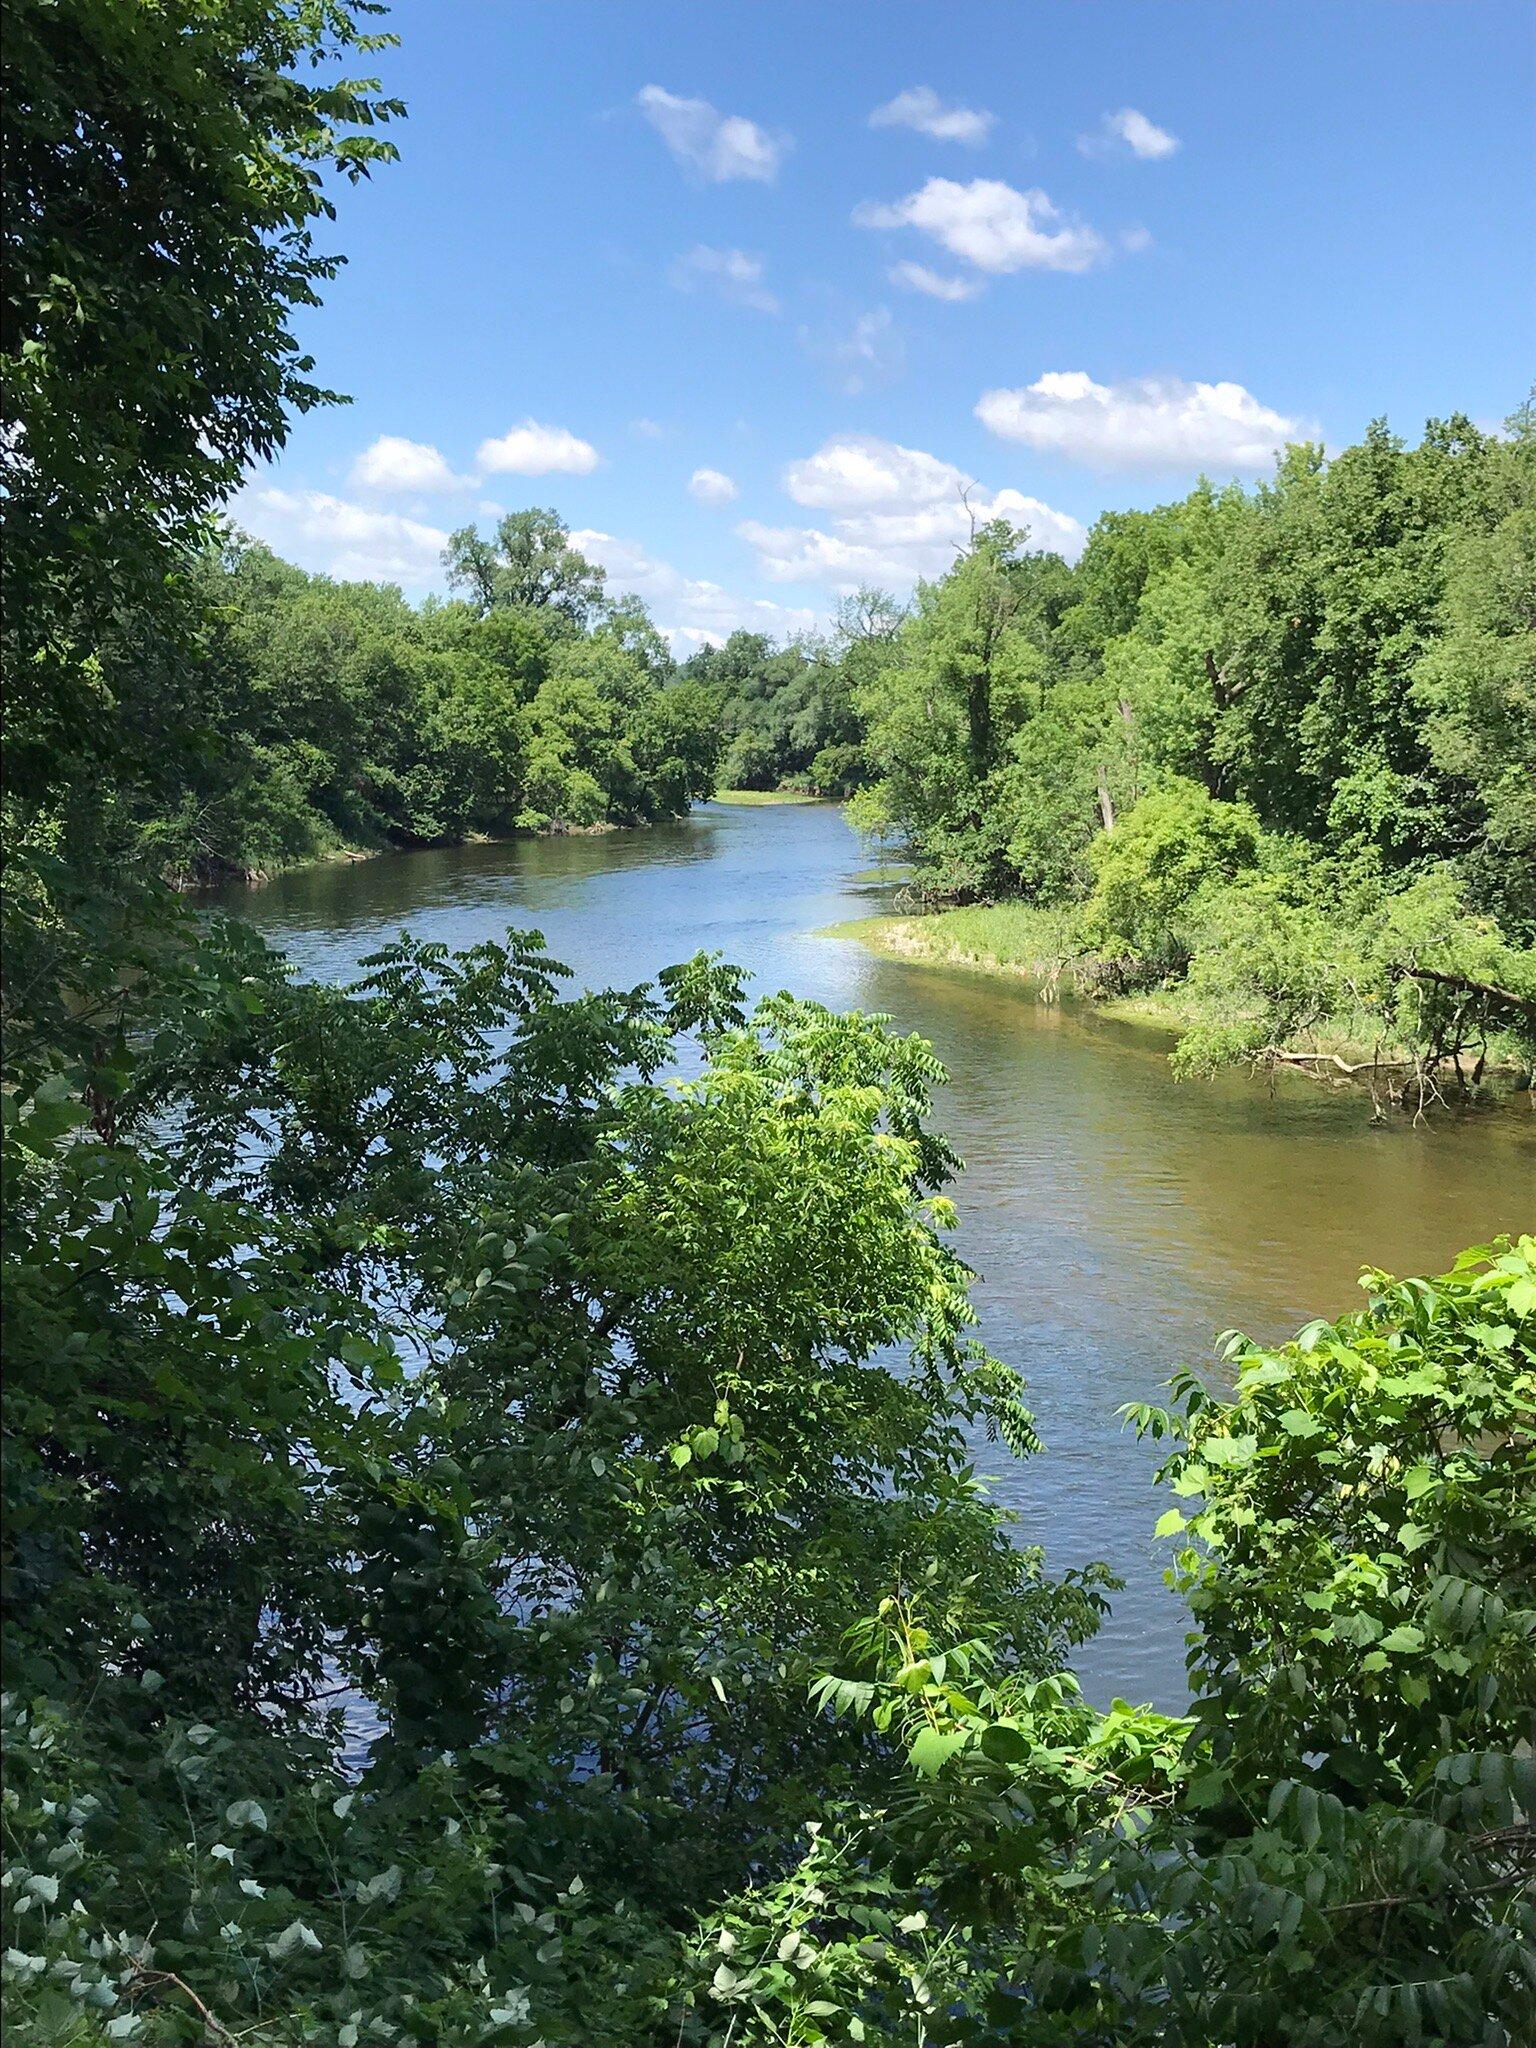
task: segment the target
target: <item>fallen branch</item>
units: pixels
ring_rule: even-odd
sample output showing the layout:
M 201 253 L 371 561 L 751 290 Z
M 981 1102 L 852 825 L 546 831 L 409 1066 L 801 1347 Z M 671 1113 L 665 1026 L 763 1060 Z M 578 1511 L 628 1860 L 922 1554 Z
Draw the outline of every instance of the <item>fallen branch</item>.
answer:
M 1258 1048 L 1252 1058 L 1292 1065 L 1304 1065 L 1314 1063 L 1330 1065 L 1349 1077 L 1363 1072 L 1411 1069 L 1416 1064 L 1408 1060 L 1387 1060 L 1373 1058 L 1352 1064 L 1336 1053 L 1320 1051 L 1314 1052 L 1296 1051 L 1273 1045 Z
M 1531 1862 L 1536 1855 L 1536 1830 L 1527 1823 L 1517 1823 L 1507 1827 L 1491 1830 L 1471 1838 L 1465 1846 L 1474 1851 L 1507 1846 L 1512 1849 L 1517 1860 L 1510 1870 L 1477 1885 L 1461 1885 L 1452 1881 L 1449 1889 L 1458 1900 L 1472 1900 L 1528 1884 L 1532 1874 Z M 1433 1905 L 1436 1896 L 1427 1890 L 1415 1893 L 1397 1893 L 1338 1903 L 1321 1909 L 1329 1915 L 1391 1910 L 1404 1905 Z

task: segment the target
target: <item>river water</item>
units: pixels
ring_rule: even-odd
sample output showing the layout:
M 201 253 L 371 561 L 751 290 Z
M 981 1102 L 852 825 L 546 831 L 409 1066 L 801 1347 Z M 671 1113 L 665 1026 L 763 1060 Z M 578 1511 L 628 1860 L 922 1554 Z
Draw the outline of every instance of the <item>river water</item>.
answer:
M 957 1188 L 961 1251 L 976 1269 L 982 1338 L 1025 1375 L 1047 1452 L 1020 1464 L 999 1446 L 980 1445 L 977 1462 L 1019 1520 L 1020 1540 L 1043 1544 L 1054 1567 L 1106 1559 L 1126 1582 L 1103 1631 L 1079 1659 L 1085 1689 L 1104 1703 L 1115 1693 L 1175 1707 L 1183 1697 L 1181 1611 L 1163 1585 L 1151 1453 L 1120 1426 L 1120 1404 L 1154 1397 L 1174 1363 L 1210 1364 L 1215 1333 L 1236 1326 L 1267 1340 L 1352 1305 L 1363 1263 L 1404 1271 L 1441 1269 L 1462 1246 L 1536 1223 L 1536 1118 L 1520 1108 L 1415 1128 L 1404 1118 L 1373 1128 L 1359 1093 L 1329 1091 L 1293 1076 L 1174 1083 L 1161 1038 L 1071 1004 L 1044 1006 L 1010 979 L 881 957 L 820 928 L 889 908 L 891 886 L 867 879 L 869 858 L 834 806 L 740 808 L 709 805 L 677 825 L 638 831 L 419 852 L 301 871 L 228 901 L 314 978 L 350 980 L 360 958 L 399 931 L 461 947 L 513 927 L 536 928 L 584 986 L 631 985 L 701 948 L 717 949 L 749 971 L 757 994 L 783 988 L 841 1007 L 885 1012 L 932 1041 L 953 1077 L 937 1111 L 966 1164 Z

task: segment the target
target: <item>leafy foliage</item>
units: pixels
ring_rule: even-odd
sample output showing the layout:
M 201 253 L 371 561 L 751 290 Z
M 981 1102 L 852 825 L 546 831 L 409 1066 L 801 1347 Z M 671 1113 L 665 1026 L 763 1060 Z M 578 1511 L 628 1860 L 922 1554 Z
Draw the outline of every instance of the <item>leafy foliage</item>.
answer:
M 112 696 L 123 755 L 120 772 L 98 786 L 76 785 L 63 812 L 69 833 L 89 831 L 184 883 L 263 873 L 346 846 L 413 845 L 522 830 L 560 830 L 676 817 L 713 789 L 719 742 L 713 697 L 676 676 L 666 651 L 638 636 L 627 606 L 602 604 L 588 633 L 553 606 L 501 607 L 483 614 L 460 602 L 409 606 L 396 589 L 307 575 L 254 544 L 235 540 L 191 564 L 182 586 L 187 629 L 198 641 L 196 660 L 137 623 L 101 648 L 95 668 Z M 194 743 L 167 759 L 156 743 L 171 708 Z M 33 808 L 31 830 L 59 806 Z
M 1166 1443 L 1195 1701 L 1186 1718 L 1086 1704 L 1066 1666 L 1111 1589 L 1101 1569 L 1050 1579 L 972 1472 L 976 1433 L 1037 1450 L 1018 1378 L 978 1344 L 944 1186 L 956 1162 L 928 1119 L 941 1068 L 920 1040 L 780 994 L 745 1013 L 739 975 L 700 956 L 644 987 L 571 996 L 536 934 L 456 954 L 401 939 L 349 990 L 303 986 L 241 926 L 192 917 L 156 878 L 370 831 L 397 838 L 673 813 L 712 782 L 720 677 L 677 681 L 644 613 L 607 601 L 549 512 L 453 543 L 470 602 L 420 607 L 205 543 L 221 494 L 318 391 L 285 323 L 332 269 L 310 244 L 324 167 L 355 175 L 383 156 L 374 88 L 312 76 L 372 42 L 360 0 L 38 4 L 15 9 L 6 92 L 19 115 L 7 628 L 20 767 L 5 822 L 4 1323 L 4 1966 L 9 2024 L 26 2041 L 625 2048 L 732 2042 L 1499 2044 L 1517 2040 L 1536 1991 L 1530 1702 L 1536 1690 L 1536 1241 L 1471 1252 L 1440 1282 L 1368 1276 L 1369 1307 L 1272 1353 L 1230 1340 L 1231 1400 L 1184 1375 L 1172 1410 L 1135 1418 Z M 1232 497 L 1104 522 L 1077 577 L 994 528 L 903 626 L 874 600 L 854 605 L 834 662 L 797 656 L 792 744 L 854 783 L 876 759 L 865 815 L 907 825 L 965 891 L 1014 873 L 1071 900 L 1096 875 L 1103 927 L 1150 961 L 1165 929 L 1228 923 L 1236 1033 L 1255 982 L 1294 1009 L 1332 941 L 1319 893 L 1378 889 L 1345 980 L 1453 1057 L 1488 1015 L 1526 1017 L 1529 956 L 1461 898 L 1520 839 L 1520 792 L 1486 733 L 1518 719 L 1523 438 L 1497 445 L 1456 426 L 1410 457 L 1380 434 L 1333 470 L 1297 456 L 1257 510 Z M 1233 669 L 1196 657 L 1208 618 L 1236 620 Z M 1275 624 L 1297 588 L 1317 600 L 1301 645 Z M 1393 805 L 1433 842 L 1438 866 L 1419 874 Z M 1455 663 L 1436 653 L 1438 578 L 1448 589 Z M 1234 613 L 1215 564 L 1245 562 Z M 1272 747 L 1299 694 L 1316 711 Z M 1190 979 L 1216 973 L 1190 931 Z
M 1027 536 L 986 530 L 948 576 L 922 590 L 883 673 L 859 698 L 876 779 L 855 801 L 858 822 L 903 844 L 924 899 L 1077 909 L 1077 978 L 1098 993 L 1173 986 L 1189 1032 L 1175 1059 L 1187 1074 L 1243 1059 L 1370 1075 L 1376 1096 L 1412 1106 L 1533 1066 L 1531 844 L 1536 808 L 1529 749 L 1533 632 L 1530 595 L 1536 444 L 1526 406 L 1495 439 L 1460 418 L 1430 423 L 1419 448 L 1407 448 L 1380 426 L 1329 462 L 1316 449 L 1291 449 L 1256 493 L 1200 486 L 1179 504 L 1101 519 L 1077 568 L 1025 551 Z
M 372 0 L 170 0 L 125 10 L 109 0 L 21 0 L 9 12 L 3 78 L 7 113 L 4 524 L 8 599 L 5 626 L 13 788 L 51 792 L 79 774 L 111 727 L 112 703 L 93 658 L 128 613 L 149 610 L 162 632 L 177 619 L 167 553 L 193 548 L 249 461 L 282 445 L 291 414 L 329 401 L 289 324 L 341 263 L 314 246 L 315 224 L 331 215 L 325 174 L 357 180 L 396 152 L 376 129 L 403 110 L 371 81 L 337 71 L 391 40 L 368 31 Z
M 1198 784 L 1171 781 L 1128 811 L 1115 832 L 1101 835 L 1089 850 L 1096 883 L 1081 915 L 1083 942 L 1116 963 L 1170 970 L 1187 960 L 1189 942 L 1185 936 L 1201 891 L 1256 865 L 1260 838 L 1257 819 L 1247 806 L 1211 799 Z
M 568 532 L 556 512 L 542 507 L 504 515 L 497 523 L 494 540 L 486 541 L 474 528 L 462 529 L 450 536 L 445 558 L 450 586 L 464 589 L 481 614 L 501 610 L 546 613 L 559 629 L 579 631 L 597 618 L 602 598 L 603 574 L 570 545 Z
M 843 664 L 834 648 L 809 640 L 776 650 L 764 635 L 737 630 L 718 648 L 703 648 L 686 662 L 683 674 L 715 695 L 724 750 L 719 771 L 722 788 L 757 790 L 800 789 L 827 796 L 845 796 L 863 780 L 861 732 Z
M 1535 1983 L 1536 1772 L 1528 1718 L 1536 1679 L 1536 1432 L 1536 1239 L 1468 1253 L 1438 1282 L 1367 1274 L 1368 1308 L 1273 1351 L 1230 1337 L 1231 1398 L 1182 1374 L 1174 1411 L 1137 1410 L 1137 1422 L 1172 1445 L 1162 1476 L 1183 1501 L 1159 1525 L 1181 1545 L 1171 1576 L 1191 1607 L 1192 1712 L 1178 1722 L 1118 1703 L 1101 1715 L 1082 1703 L 1069 1677 L 999 1676 L 988 1644 L 933 1626 L 921 1584 L 885 1598 L 875 1619 L 850 1632 L 843 1666 L 813 1689 L 825 1711 L 872 1720 L 906 1749 L 908 1779 L 879 1801 L 830 1816 L 794 1873 L 756 1888 L 718 1918 L 696 1952 L 699 2005 L 732 2040 L 1170 2044 L 1510 2043 L 1523 2038 Z
M 664 1968 L 701 1901 L 743 1880 L 839 1786 L 852 1792 L 883 1768 L 885 1743 L 805 1716 L 804 1686 L 882 1583 L 935 1557 L 932 1589 L 956 1624 L 1000 1630 L 1007 1663 L 1046 1669 L 1095 1624 L 1098 1578 L 1052 1587 L 969 1476 L 965 1432 L 987 1426 L 1026 1452 L 1034 1439 L 1012 1375 L 970 1340 L 964 1270 L 943 1242 L 948 1151 L 923 1124 L 937 1063 L 883 1024 L 777 996 L 743 1021 L 733 975 L 699 960 L 654 989 L 562 1000 L 538 945 L 387 948 L 352 993 L 293 985 L 233 930 L 213 1006 L 140 1015 L 109 1138 L 91 1128 L 67 1066 L 7 1103 L 7 1553 L 17 1745 L 50 1731 L 10 1810 L 16 1870 L 59 1848 L 83 1909 L 60 1917 L 21 1880 L 18 1995 L 39 2025 L 76 1964 L 106 2016 L 189 1997 L 283 2039 L 391 2038 L 429 2024 L 470 2039 L 499 1999 L 546 2037 L 594 2009 L 619 2041 L 668 1993 Z M 680 1027 L 701 1034 L 707 1060 L 696 1080 L 661 1086 Z

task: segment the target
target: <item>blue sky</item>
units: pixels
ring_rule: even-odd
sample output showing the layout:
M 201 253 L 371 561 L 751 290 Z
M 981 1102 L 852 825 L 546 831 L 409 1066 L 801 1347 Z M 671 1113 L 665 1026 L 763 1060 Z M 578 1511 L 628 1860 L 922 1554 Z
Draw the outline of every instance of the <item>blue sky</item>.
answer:
M 441 584 L 434 557 L 447 529 L 524 503 L 554 504 L 620 587 L 638 589 L 681 652 L 744 623 L 782 634 L 826 617 L 840 590 L 867 580 L 897 588 L 944 567 L 966 525 L 960 490 L 1070 553 L 1102 508 L 1159 502 L 1197 476 L 1262 475 L 1288 435 L 1347 443 L 1378 413 L 1412 436 L 1429 415 L 1460 408 L 1491 425 L 1520 402 L 1536 365 L 1536 206 L 1531 117 L 1536 9 L 1499 0 L 1018 4 L 771 0 L 407 0 L 391 13 L 402 46 L 382 60 L 387 87 L 408 101 L 398 165 L 341 194 L 328 241 L 350 260 L 301 331 L 324 380 L 354 403 L 300 420 L 279 464 L 255 477 L 236 506 L 240 521 L 307 568 L 400 581 L 413 596 Z

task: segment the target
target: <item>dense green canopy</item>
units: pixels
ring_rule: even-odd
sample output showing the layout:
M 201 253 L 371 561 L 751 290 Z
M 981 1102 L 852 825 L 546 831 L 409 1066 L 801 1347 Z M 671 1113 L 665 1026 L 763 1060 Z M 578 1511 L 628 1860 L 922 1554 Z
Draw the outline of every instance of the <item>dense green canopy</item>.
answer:
M 333 265 L 310 244 L 323 167 L 366 169 L 387 104 L 335 77 L 372 9 L 335 0 L 20 0 L 7 46 L 13 317 L 6 331 L 6 675 L 14 706 L 4 833 L 4 1973 L 9 2030 L 48 2044 L 662 2048 L 832 2044 L 1502 2048 L 1521 2039 L 1535 1994 L 1536 1240 L 1500 1241 L 1437 1281 L 1367 1275 L 1368 1307 L 1271 1352 L 1231 1338 L 1222 1393 L 1189 1376 L 1134 1422 L 1166 1442 L 1174 1580 L 1190 1608 L 1190 1713 L 1087 1705 L 1069 1671 L 1113 1587 L 1100 1568 L 1054 1577 L 974 1478 L 978 1432 L 1021 1459 L 1039 1453 L 1017 1375 L 978 1344 L 945 1188 L 956 1161 L 928 1120 L 938 1061 L 889 1022 L 776 995 L 747 1014 L 735 972 L 701 956 L 633 990 L 578 993 L 532 933 L 454 953 L 401 938 L 347 990 L 303 984 L 242 925 L 190 912 L 165 882 L 363 843 L 671 817 L 709 787 L 722 737 L 754 774 L 860 787 L 864 818 L 904 836 L 932 892 L 1064 902 L 1105 971 L 1203 991 L 1207 1063 L 1379 981 L 1401 1033 L 1444 1047 L 1520 1023 L 1529 1005 L 1529 437 L 1437 428 L 1412 452 L 1380 432 L 1330 465 L 1297 452 L 1271 487 L 1103 521 L 1076 571 L 994 527 L 910 611 L 856 599 L 828 647 L 731 642 L 679 678 L 644 613 L 607 595 L 548 510 L 452 539 L 453 602 L 308 576 L 209 525 L 243 466 L 319 398 L 285 324 Z
M 905 848 L 930 901 L 1023 900 L 1067 915 L 1065 948 L 1083 985 L 1096 991 L 1173 990 L 1187 1032 L 1176 1058 L 1186 1072 L 1241 1058 L 1352 1066 L 1413 1107 L 1482 1078 L 1492 1057 L 1528 1074 L 1536 1049 L 1536 633 L 1530 599 L 1536 571 L 1536 432 L 1527 406 L 1494 438 L 1461 419 L 1431 424 L 1416 448 L 1379 426 L 1333 459 L 1296 447 L 1256 492 L 1200 486 L 1179 504 L 1100 520 L 1076 569 L 1022 551 L 1024 536 L 991 528 L 945 579 L 924 588 L 878 679 L 856 693 L 873 780 L 855 798 L 855 815 Z

